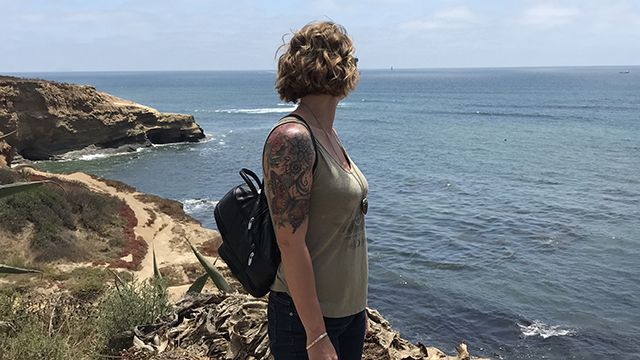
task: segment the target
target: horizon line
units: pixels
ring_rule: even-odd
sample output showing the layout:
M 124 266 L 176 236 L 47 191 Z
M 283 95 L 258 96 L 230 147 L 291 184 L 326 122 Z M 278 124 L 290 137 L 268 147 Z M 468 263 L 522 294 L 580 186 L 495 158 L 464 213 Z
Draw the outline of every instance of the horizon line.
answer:
M 480 66 L 458 67 L 383 67 L 362 68 L 361 71 L 396 70 L 462 70 L 485 69 L 524 69 L 547 68 L 596 68 L 619 67 L 640 67 L 640 64 L 621 64 L 619 65 L 546 65 L 502 66 Z M 192 70 L 180 69 L 176 70 L 166 69 L 151 70 L 147 69 L 143 70 L 117 70 L 40 70 L 18 71 L 0 71 L 0 74 L 16 74 L 59 73 L 103 73 L 120 72 L 124 73 L 143 72 L 259 72 L 276 72 L 276 69 L 200 69 Z

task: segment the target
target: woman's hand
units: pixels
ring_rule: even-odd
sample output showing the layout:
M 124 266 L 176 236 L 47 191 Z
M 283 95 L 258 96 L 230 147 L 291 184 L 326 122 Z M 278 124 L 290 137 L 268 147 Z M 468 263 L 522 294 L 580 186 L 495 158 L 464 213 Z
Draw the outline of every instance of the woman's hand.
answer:
M 307 350 L 309 360 L 339 360 L 335 349 L 329 338 L 330 337 L 325 337 L 317 343 Z

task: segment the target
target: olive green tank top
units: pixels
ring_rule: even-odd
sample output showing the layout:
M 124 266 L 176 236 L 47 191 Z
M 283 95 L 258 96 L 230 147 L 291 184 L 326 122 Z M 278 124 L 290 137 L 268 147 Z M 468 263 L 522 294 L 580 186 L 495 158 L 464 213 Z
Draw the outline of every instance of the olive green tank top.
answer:
M 311 257 L 315 279 L 318 298 L 323 316 L 333 318 L 350 316 L 364 310 L 367 304 L 368 278 L 368 262 L 364 215 L 362 204 L 368 193 L 368 184 L 364 176 L 342 147 L 343 152 L 351 166 L 349 171 L 345 170 L 316 139 L 316 166 L 313 176 L 308 227 L 305 241 Z M 280 264 L 275 280 L 271 287 L 272 291 L 289 292 L 282 264 Z M 274 127 L 291 122 L 304 123 L 296 118 L 289 116 L 280 120 Z

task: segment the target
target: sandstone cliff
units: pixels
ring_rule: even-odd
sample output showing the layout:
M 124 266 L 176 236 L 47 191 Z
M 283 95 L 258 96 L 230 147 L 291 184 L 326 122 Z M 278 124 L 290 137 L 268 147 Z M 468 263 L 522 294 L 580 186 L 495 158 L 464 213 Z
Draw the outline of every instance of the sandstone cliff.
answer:
M 88 146 L 94 146 L 98 148 L 111 148 L 126 145 L 143 145 L 182 142 L 194 142 L 204 138 L 204 133 L 191 115 L 162 113 L 152 108 L 97 91 L 94 87 L 40 80 L 0 76 L 0 132 L 6 133 L 16 130 L 17 132 L 11 142 L 17 153 L 28 159 L 35 160 L 50 159 L 69 151 L 82 149 Z

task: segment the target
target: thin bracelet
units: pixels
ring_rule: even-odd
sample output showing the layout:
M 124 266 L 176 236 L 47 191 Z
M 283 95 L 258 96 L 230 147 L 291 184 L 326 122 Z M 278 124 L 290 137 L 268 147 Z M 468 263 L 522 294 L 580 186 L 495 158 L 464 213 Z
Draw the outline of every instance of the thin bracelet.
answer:
M 324 332 L 324 333 L 320 335 L 308 345 L 306 346 L 306 350 L 308 350 L 324 338 L 328 336 L 327 332 Z

